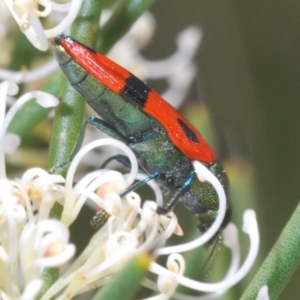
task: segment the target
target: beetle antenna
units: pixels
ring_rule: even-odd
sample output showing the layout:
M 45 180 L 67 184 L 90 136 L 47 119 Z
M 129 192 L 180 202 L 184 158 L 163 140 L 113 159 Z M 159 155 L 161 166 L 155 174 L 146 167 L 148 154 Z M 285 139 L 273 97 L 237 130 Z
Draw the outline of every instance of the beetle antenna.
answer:
M 217 262 L 221 252 L 223 245 L 222 240 L 223 242 L 223 239 L 220 232 L 215 237 L 215 239 L 213 243 L 213 247 L 210 252 L 209 255 L 200 267 L 202 273 L 205 280 L 206 282 L 212 273 L 212 271 Z M 206 246 L 208 247 L 212 244 L 210 244 Z

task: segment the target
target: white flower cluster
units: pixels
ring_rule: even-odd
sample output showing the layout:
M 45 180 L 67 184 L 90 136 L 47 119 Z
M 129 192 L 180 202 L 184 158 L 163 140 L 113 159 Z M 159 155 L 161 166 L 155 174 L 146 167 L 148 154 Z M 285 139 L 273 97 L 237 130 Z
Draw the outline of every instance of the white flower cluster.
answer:
M 183 285 L 193 290 L 210 293 L 202 299 L 215 299 L 247 274 L 253 263 L 258 252 L 259 236 L 254 212 L 249 210 L 244 215 L 244 231 L 249 235 L 250 241 L 249 253 L 243 265 L 239 268 L 239 251 L 236 228 L 232 223 L 224 230 L 224 244 L 232 250 L 232 262 L 224 280 L 218 283 L 203 283 L 184 277 L 185 261 L 181 253 L 191 250 L 205 244 L 217 231 L 225 215 L 226 199 L 222 186 L 214 175 L 199 162 L 193 162 L 199 180 L 208 181 L 215 187 L 220 199 L 218 216 L 209 230 L 194 241 L 185 244 L 165 247 L 166 242 L 173 233 L 181 235 L 182 233 L 176 217 L 172 212 L 165 216 L 156 214 L 157 203 L 153 201 L 142 202 L 138 194 L 131 192 L 122 199 L 118 196 L 131 185 L 136 177 L 138 166 L 134 155 L 130 149 L 120 142 L 112 139 L 101 139 L 85 146 L 75 157 L 71 164 L 65 181 L 60 175 L 49 174 L 43 170 L 35 168 L 29 170 L 19 179 L 12 181 L 6 178 L 4 166 L 1 171 L 0 178 L 1 195 L 0 200 L 0 280 L 0 296 L 4 299 L 33 299 L 43 285 L 42 274 L 47 267 L 63 267 L 75 255 L 75 246 L 69 243 L 69 233 L 68 226 L 75 220 L 83 206 L 89 198 L 101 209 L 106 211 L 109 216 L 104 225 L 98 230 L 82 253 L 66 270 L 44 295 L 41 299 L 50 299 L 55 296 L 59 299 L 69 298 L 96 287 L 101 287 L 110 281 L 112 275 L 119 271 L 129 258 L 143 251 L 155 248 L 155 256 L 168 255 L 166 267 L 155 262 L 151 263 L 149 271 L 157 275 L 157 281 L 146 280 L 142 283 L 147 287 L 159 292 L 155 299 L 194 299 L 188 296 L 175 292 L 177 285 Z M 73 180 L 78 164 L 84 155 L 94 148 L 105 145 L 112 145 L 121 149 L 129 157 L 132 167 L 130 173 L 124 176 L 118 172 L 109 170 L 98 170 L 86 175 L 75 185 Z M 49 214 L 55 202 L 59 202 L 64 207 L 61 220 L 50 219 Z M 0 96 L 17 93 L 17 86 L 4 81 L 0 86 Z M 53 97 L 44 93 L 40 96 L 39 103 L 49 106 L 58 104 Z M 0 128 L 6 128 L 9 120 L 20 105 L 17 101 L 8 113 L 8 117 L 0 119 L 1 124 L 5 124 Z M 0 149 L 0 157 L 4 162 L 4 150 Z M 0 137 L 2 141 L 6 130 L 2 130 Z M 5 103 L 5 98 L 1 98 L 1 103 Z
M 65 4 L 60 4 L 50 0 L 4 0 L 8 8 L 18 24 L 21 30 L 35 47 L 42 51 L 46 51 L 49 46 L 48 39 L 56 36 L 69 27 L 75 19 L 78 13 L 82 3 L 82 0 L 75 0 Z M 67 13 L 63 21 L 59 22 L 57 26 L 51 29 L 44 30 L 40 17 L 46 17 L 54 13 Z M 41 7 L 45 8 L 42 10 L 38 9 Z
M 43 283 L 41 276 L 44 269 L 48 267 L 58 267 L 73 257 L 75 250 L 74 245 L 69 244 L 69 230 L 61 221 L 49 219 L 49 212 L 55 202 L 60 200 L 61 196 L 63 177 L 56 175 L 50 175 L 45 171 L 38 169 L 26 171 L 21 180 L 12 181 L 6 178 L 5 161 L 5 150 L 10 153 L 18 144 L 18 140 L 12 134 L 5 135 L 8 124 L 20 107 L 32 98 L 36 98 L 38 103 L 46 107 L 57 106 L 58 100 L 51 95 L 38 91 L 31 92 L 24 95 L 14 104 L 5 117 L 6 103 L 6 94 L 14 95 L 18 92 L 18 88 L 14 83 L 4 82 L 0 84 L 0 122 L 1 126 L 0 133 L 0 157 L 1 161 L 0 174 L 0 187 L 1 191 L 0 202 L 0 264 L 1 274 L 0 295 L 1 299 L 26 299 L 31 299 L 40 289 Z

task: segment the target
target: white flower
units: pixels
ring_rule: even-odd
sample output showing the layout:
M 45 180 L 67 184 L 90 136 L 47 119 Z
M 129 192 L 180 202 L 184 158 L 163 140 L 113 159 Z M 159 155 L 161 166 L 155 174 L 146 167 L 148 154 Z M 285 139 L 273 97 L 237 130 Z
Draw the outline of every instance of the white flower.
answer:
M 6 177 L 5 160 L 5 153 L 13 153 L 20 143 L 20 137 L 6 132 L 9 123 L 16 112 L 28 100 L 36 98 L 38 103 L 45 107 L 57 106 L 58 101 L 54 96 L 38 91 L 30 92 L 20 97 L 5 116 L 6 93 L 12 96 L 18 92 L 18 86 L 4 81 L 0 86 L 0 167 L 0 298 L 9 299 L 33 299 L 43 286 L 43 273 L 48 267 L 60 268 L 64 270 L 59 278 L 44 295 L 42 299 L 50 299 L 55 296 L 59 299 L 70 298 L 97 286 L 102 286 L 109 282 L 112 275 L 118 272 L 131 257 L 149 249 L 155 249 L 155 256 L 167 255 L 165 267 L 153 261 L 148 269 L 152 274 L 152 280 L 146 279 L 141 283 L 158 294 L 148 299 L 194 299 L 189 296 L 177 293 L 176 288 L 180 285 L 208 294 L 196 299 L 216 299 L 247 274 L 257 255 L 259 240 L 254 211 L 246 211 L 244 218 L 244 231 L 250 236 L 250 248 L 248 256 L 240 268 L 240 257 L 236 227 L 231 223 L 224 231 L 224 244 L 232 250 L 232 262 L 224 279 L 218 283 L 204 283 L 185 277 L 185 261 L 181 253 L 203 246 L 215 235 L 223 220 L 226 207 L 226 197 L 222 186 L 215 176 L 199 162 L 193 162 L 199 181 L 209 181 L 217 192 L 219 199 L 219 209 L 217 218 L 208 231 L 194 240 L 180 245 L 165 245 L 172 234 L 184 235 L 175 214 L 171 212 L 167 215 L 158 215 L 156 211 L 158 206 L 163 206 L 163 197 L 160 189 L 154 181 L 148 183 L 154 190 L 156 201 L 142 201 L 138 194 L 131 192 L 121 199 L 120 195 L 136 180 L 144 179 L 146 174 L 138 174 L 138 165 L 135 157 L 131 150 L 121 142 L 107 138 L 95 141 L 84 147 L 75 157 L 70 165 L 66 179 L 37 168 L 27 170 L 19 179 L 11 180 Z M 173 99 L 173 106 L 179 106 L 186 95 L 188 88 L 196 73 L 196 67 L 192 61 L 201 39 L 201 31 L 197 28 L 191 27 L 180 33 L 177 39 L 177 50 L 168 58 L 157 61 L 149 61 L 140 54 L 140 50 L 149 42 L 154 31 L 155 21 L 149 13 L 145 13 L 130 31 L 111 51 L 110 56 L 116 59 L 144 80 L 158 78 L 167 80 L 168 88 L 164 95 L 168 99 Z M 82 0 L 74 0 L 66 4 L 58 4 L 50 0 L 4 0 L 9 10 L 23 32 L 34 46 L 44 52 L 48 47 L 47 39 L 66 31 L 78 13 Z M 112 170 L 97 170 L 84 176 L 74 185 L 74 176 L 78 165 L 85 155 L 95 148 L 108 145 L 121 149 L 129 159 L 131 164 L 131 172 L 125 175 Z M 99 228 L 79 257 L 68 266 L 75 253 L 75 246 L 69 242 L 69 227 L 76 219 L 82 207 L 92 201 L 99 209 L 94 221 Z M 35 70 L 16 72 L 0 70 L 0 78 L 10 78 L 15 82 L 28 82 L 40 78 L 56 69 L 56 63 L 52 60 Z M 63 208 L 61 220 L 50 219 L 50 210 L 57 201 Z M 51 29 L 44 29 L 40 18 L 55 19 L 59 25 Z M 5 36 L 5 27 L 1 26 L 0 31 Z M 1 19 L 7 23 L 7 14 Z M 65 15 L 62 21 L 56 15 Z M 122 58 L 119 53 L 128 54 Z
M 49 0 L 4 0 L 11 13 L 20 27 L 20 28 L 34 46 L 40 50 L 45 51 L 47 50 L 49 45 L 47 39 L 53 37 L 67 29 L 75 19 L 81 6 L 82 0 L 75 0 L 71 1 L 67 4 L 59 4 Z M 53 12 L 65 13 L 68 12 L 63 21 L 58 25 L 52 29 L 44 30 L 41 22 L 38 18 L 43 17 L 48 17 Z M 44 7 L 40 11 L 39 7 Z
M 155 186 L 156 201 L 142 201 L 137 193 L 131 192 L 121 199 L 119 195 L 125 191 L 137 177 L 142 178 L 143 175 L 137 175 L 138 167 L 136 159 L 132 151 L 121 142 L 108 138 L 95 141 L 82 148 L 72 161 L 65 181 L 60 175 L 50 174 L 43 170 L 36 168 L 26 171 L 21 178 L 13 181 L 6 178 L 4 163 L 0 173 L 0 186 L 1 190 L 0 201 L 0 295 L 7 299 L 33 299 L 43 285 L 42 275 L 46 268 L 65 266 L 65 271 L 44 295 L 42 299 L 73 297 L 96 286 L 102 286 L 109 282 L 112 275 L 119 271 L 132 256 L 150 249 L 155 249 L 155 256 L 168 255 L 165 267 L 153 261 L 148 269 L 156 276 L 156 282 L 148 279 L 142 282 L 146 287 L 158 291 L 157 295 L 148 299 L 193 299 L 188 296 L 176 292 L 176 287 L 181 284 L 193 290 L 210 293 L 200 299 L 215 299 L 244 277 L 251 267 L 257 254 L 259 241 L 258 231 L 254 212 L 248 209 L 244 216 L 244 230 L 250 237 L 250 253 L 240 268 L 237 228 L 231 223 L 224 231 L 224 244 L 232 250 L 232 262 L 224 279 L 218 283 L 204 283 L 185 277 L 185 260 L 180 253 L 186 252 L 205 244 L 217 231 L 225 215 L 226 199 L 224 190 L 215 176 L 199 162 L 193 162 L 199 180 L 208 181 L 213 185 L 219 196 L 219 210 L 218 217 L 207 232 L 195 240 L 181 245 L 165 246 L 166 242 L 172 234 L 183 234 L 175 214 L 171 211 L 167 216 L 156 214 L 157 207 L 162 204 L 161 193 Z M 96 147 L 107 145 L 117 147 L 128 156 L 132 167 L 130 173 L 126 175 L 110 170 L 97 170 L 84 176 L 74 186 L 74 177 L 78 164 L 87 153 Z M 94 235 L 80 256 L 66 269 L 66 264 L 75 255 L 75 246 L 69 243 L 69 232 L 68 227 L 77 217 L 82 207 L 88 201 L 94 202 L 103 214 L 99 214 L 100 222 L 105 218 L 103 224 Z M 4 104 L 0 111 L 0 121 L 3 125 L 0 138 L 3 141 L 8 124 L 13 115 L 23 102 L 31 97 L 26 94 L 16 102 L 4 119 Z M 5 104 L 5 93 L 16 94 L 18 88 L 14 85 L 7 82 L 0 84 L 0 98 Z M 62 220 L 50 219 L 50 211 L 56 201 L 63 205 Z M 46 94 L 35 92 L 34 97 L 49 100 L 40 102 L 44 105 L 57 105 L 56 100 Z M 4 162 L 4 146 L 1 142 L 0 157 Z
M 211 228 L 215 227 L 214 231 L 208 232 L 194 241 L 181 245 L 164 247 L 166 241 L 172 234 L 177 232 L 178 222 L 174 214 L 170 213 L 168 217 L 156 215 L 157 204 L 152 201 L 147 201 L 141 206 L 141 198 L 136 193 L 129 193 L 122 202 L 118 196 L 111 188 L 121 193 L 128 185 L 122 177 L 114 171 L 99 170 L 87 175 L 72 188 L 74 171 L 79 161 L 86 153 L 99 145 L 103 146 L 107 143 L 114 143 L 129 155 L 131 150 L 126 148 L 122 143 L 109 139 L 102 139 L 86 146 L 80 151 L 71 164 L 70 172 L 67 176 L 65 204 L 62 219 L 64 223 L 69 224 L 74 221 L 82 205 L 88 198 L 96 203 L 109 214 L 108 220 L 98 231 L 91 240 L 89 244 L 80 256 L 59 280 L 45 293 L 45 299 L 52 297 L 58 293 L 62 292 L 61 297 L 68 295 L 72 297 L 86 290 L 90 285 L 102 286 L 107 278 L 117 272 L 129 258 L 143 250 L 158 247 L 154 254 L 159 255 L 169 254 L 166 268 L 153 262 L 150 267 L 150 271 L 157 275 L 157 284 L 147 279 L 144 284 L 148 287 L 160 291 L 160 299 L 167 299 L 171 297 L 184 300 L 186 296 L 175 292 L 177 285 L 181 284 L 197 291 L 211 292 L 205 299 L 213 299 L 220 295 L 246 275 L 253 263 L 258 251 L 258 233 L 254 211 L 245 212 L 244 230 L 250 237 L 251 245 L 249 255 L 239 270 L 239 251 L 236 228 L 232 223 L 225 230 L 224 244 L 232 249 L 233 257 L 231 266 L 224 280 L 218 283 L 203 283 L 184 277 L 185 263 L 183 258 L 179 253 L 191 250 L 205 244 L 218 229 L 225 212 L 226 200 L 224 192 L 220 189 L 221 185 L 207 169 L 195 162 L 196 171 L 201 173 L 200 180 L 210 180 L 220 195 L 220 209 L 218 217 Z M 117 181 L 113 184 L 113 177 Z
M 54 2 L 51 0 L 4 0 L 11 14 L 18 24 L 21 30 L 27 37 L 34 47 L 42 51 L 46 51 L 49 47 L 48 39 L 67 31 L 77 16 L 83 0 L 71 0 L 65 4 L 61 4 Z M 41 66 L 31 70 L 26 69 L 19 71 L 13 71 L 4 69 L 0 69 L 0 78 L 3 80 L 9 80 L 17 83 L 30 82 L 46 76 L 54 72 L 57 68 L 57 64 L 53 58 Z M 41 17 L 49 19 L 59 24 L 51 29 L 44 29 L 40 19 Z M 7 28 L 9 19 L 6 10 L 1 5 L 1 10 L 4 15 L 1 19 L 3 28 Z M 2 29 L 2 35 L 4 36 L 8 33 Z M 4 41 L 8 39 L 4 37 Z M 0 27 L 0 34 L 1 32 L 1 25 Z
M 20 180 L 12 181 L 6 178 L 5 163 L 5 149 L 8 145 L 4 143 L 8 125 L 13 116 L 24 103 L 32 98 L 36 98 L 39 104 L 47 107 L 58 105 L 58 100 L 52 96 L 39 91 L 28 93 L 18 99 L 5 116 L 6 100 L 6 94 L 15 95 L 18 91 L 18 86 L 8 82 L 2 82 L 0 86 L 0 122 L 1 126 L 0 135 L 0 158 L 1 162 L 0 177 L 0 187 L 1 191 L 0 200 L 0 263 L 1 285 L 1 297 L 8 299 L 17 299 L 23 294 L 22 299 L 32 299 L 40 289 L 42 284 L 41 276 L 45 268 L 63 265 L 75 254 L 75 246 L 68 243 L 68 230 L 66 226 L 57 220 L 48 220 L 50 209 L 57 199 L 57 192 L 62 191 L 60 183 L 64 181 L 62 177 L 57 175 L 51 175 L 40 169 L 28 170 Z M 11 147 L 8 152 L 12 152 Z

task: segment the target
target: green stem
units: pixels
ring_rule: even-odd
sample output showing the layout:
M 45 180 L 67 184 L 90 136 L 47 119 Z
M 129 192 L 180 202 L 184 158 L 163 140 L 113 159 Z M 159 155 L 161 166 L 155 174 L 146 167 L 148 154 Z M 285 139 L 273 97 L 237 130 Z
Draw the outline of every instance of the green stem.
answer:
M 68 160 L 76 143 L 82 125 L 85 103 L 80 95 L 76 92 L 65 78 L 65 77 L 61 75 L 60 81 L 61 83 L 60 88 L 61 92 L 59 96 L 61 102 L 56 111 L 54 120 L 50 145 L 47 167 L 50 168 L 57 164 L 61 163 Z M 97 0 L 90 1 L 84 1 L 79 14 L 72 26 L 71 32 L 71 36 L 79 40 L 83 43 L 91 47 L 95 47 L 95 43 L 98 32 L 98 25 L 101 8 L 101 1 Z M 66 171 L 64 169 L 63 175 Z
M 285 227 L 278 240 L 252 281 L 242 296 L 240 300 L 248 300 L 256 299 L 258 292 L 262 286 L 267 285 L 269 292 L 269 296 L 271 300 L 277 299 L 283 289 L 298 266 L 300 261 L 300 203 L 294 213 Z
M 58 277 L 59 275 L 59 269 L 57 268 L 49 268 L 44 271 L 43 276 L 44 283 L 41 289 L 37 295 L 36 295 L 35 299 L 41 299 L 42 297 L 45 293 Z
M 107 53 L 116 42 L 129 30 L 132 25 L 156 0 L 125 0 L 121 1 L 114 11 L 111 17 L 104 25 L 101 29 L 99 37 L 97 43 L 97 51 L 104 53 Z
M 81 97 L 71 86 L 63 76 L 59 75 L 59 79 L 61 83 L 60 88 L 61 92 L 59 96 L 61 102 L 57 109 L 53 124 L 53 128 L 47 165 L 51 167 L 57 164 L 68 160 L 72 152 L 82 125 L 85 103 Z M 80 12 L 71 29 L 71 35 L 91 47 L 95 47 L 94 41 L 95 43 L 97 32 L 99 27 L 98 25 L 101 8 L 101 1 L 97 0 L 92 0 L 88 1 L 83 1 L 83 2 Z M 54 269 L 48 269 L 43 273 L 44 281 L 43 291 L 35 299 L 39 299 L 57 279 L 60 274 Z M 55 204 L 51 211 L 51 217 L 59 219 L 62 211 L 60 204 Z
M 112 279 L 110 283 L 96 293 L 92 300 L 122 299 L 123 300 L 130 299 L 134 299 L 133 295 L 134 296 L 139 288 L 139 284 L 146 275 L 148 271 L 148 268 L 153 258 L 152 253 L 144 252 L 139 254 L 129 261 Z

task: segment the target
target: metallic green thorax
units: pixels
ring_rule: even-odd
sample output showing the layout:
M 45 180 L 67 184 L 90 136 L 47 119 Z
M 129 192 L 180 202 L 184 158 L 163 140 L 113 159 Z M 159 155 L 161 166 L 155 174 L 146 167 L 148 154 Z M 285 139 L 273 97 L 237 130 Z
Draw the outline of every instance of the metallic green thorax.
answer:
M 59 63 L 61 68 L 72 85 L 85 99 L 90 106 L 98 113 L 105 122 L 98 124 L 97 128 L 109 135 L 124 142 L 131 148 L 138 158 L 139 164 L 143 170 L 149 174 L 159 173 L 158 182 L 172 195 L 179 191 L 186 181 L 192 177 L 196 178 L 195 172 L 191 161 L 178 150 L 169 138 L 167 133 L 160 123 L 140 109 L 128 98 L 119 95 L 108 89 L 74 61 L 65 51 L 63 47 L 56 45 L 54 48 L 56 57 Z M 197 179 L 192 181 L 189 187 L 179 199 L 188 209 L 198 216 L 200 223 L 199 227 L 203 232 L 209 227 L 216 217 L 219 202 L 217 194 L 209 182 L 201 182 Z M 224 170 L 219 162 L 216 161 L 209 165 L 205 164 L 219 180 L 227 192 L 228 184 L 226 175 Z M 230 208 L 228 204 L 227 213 L 223 225 L 227 225 L 228 220 L 230 216 Z

